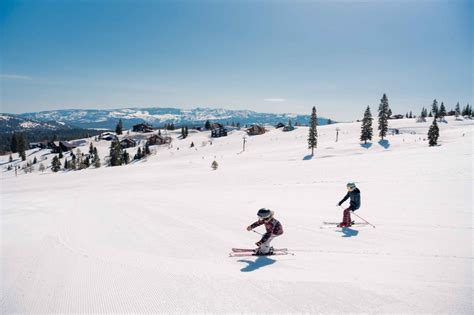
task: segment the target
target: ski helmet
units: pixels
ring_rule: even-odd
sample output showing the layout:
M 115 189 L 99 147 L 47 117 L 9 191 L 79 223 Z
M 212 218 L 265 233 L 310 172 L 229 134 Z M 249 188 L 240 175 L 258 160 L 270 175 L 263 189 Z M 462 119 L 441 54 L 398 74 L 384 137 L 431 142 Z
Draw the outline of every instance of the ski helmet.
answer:
M 262 208 L 258 210 L 257 215 L 260 219 L 264 220 L 268 220 L 272 218 L 274 213 L 274 212 L 270 210 L 265 208 Z
M 350 182 L 348 183 L 347 183 L 346 187 L 352 189 L 356 188 L 356 186 L 354 182 Z

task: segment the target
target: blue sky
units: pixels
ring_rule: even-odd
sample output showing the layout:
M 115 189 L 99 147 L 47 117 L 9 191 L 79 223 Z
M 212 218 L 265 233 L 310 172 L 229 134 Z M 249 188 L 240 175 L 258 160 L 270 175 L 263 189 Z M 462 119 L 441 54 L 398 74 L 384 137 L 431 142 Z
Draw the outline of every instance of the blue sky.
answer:
M 70 108 L 168 107 L 191 108 L 199 106 L 274 112 L 310 113 L 312 106 L 316 106 L 319 115 L 339 120 L 351 120 L 361 117 L 367 104 L 375 111 L 385 92 L 394 113 L 419 112 L 422 106 L 429 107 L 434 97 L 452 109 L 459 100 L 461 106 L 472 102 L 472 75 L 473 5 L 471 1 L 173 1 L 52 1 L 15 1 L 1 0 L 0 5 L 0 57 L 1 111 L 12 113 Z

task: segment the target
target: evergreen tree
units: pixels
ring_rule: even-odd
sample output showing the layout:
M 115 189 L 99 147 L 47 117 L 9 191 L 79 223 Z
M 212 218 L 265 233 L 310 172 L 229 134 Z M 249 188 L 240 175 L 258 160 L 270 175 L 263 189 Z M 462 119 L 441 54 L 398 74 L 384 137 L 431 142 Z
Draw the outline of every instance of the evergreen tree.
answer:
M 439 109 L 438 115 L 440 120 L 444 119 L 444 118 L 446 115 L 447 114 L 446 109 L 443 102 L 442 102 Z
M 150 155 L 151 153 L 148 142 L 145 144 L 144 150 L 144 154 L 146 155 Z
M 455 111 L 455 117 L 458 118 L 460 116 L 461 112 L 459 102 L 456 104 Z
M 369 106 L 367 106 L 362 122 L 362 127 L 360 140 L 365 142 L 366 145 L 367 141 L 368 140 L 372 140 L 373 133 L 372 122 L 373 118 Z
M 428 117 L 433 117 L 432 111 L 430 111 Z
M 409 118 L 413 118 L 413 115 L 411 110 L 409 113 Z
M 93 156 L 92 155 L 94 154 L 94 147 L 91 141 L 89 148 L 89 155 Z
M 208 119 L 205 123 L 205 128 L 206 130 L 210 130 L 211 128 L 211 124 L 209 120 Z
M 213 170 L 217 170 L 218 166 L 218 165 L 217 161 L 214 160 L 211 165 L 211 166 Z
M 421 118 L 426 118 L 428 116 L 427 109 L 423 107 L 421 113 Z
M 387 134 L 388 128 L 389 107 L 387 95 L 385 94 L 384 93 L 379 106 L 378 122 L 379 124 L 378 128 L 379 132 L 379 136 L 381 137 L 382 141 Z
M 130 162 L 130 158 L 129 154 L 125 149 L 123 152 L 122 159 L 124 164 L 128 164 Z
M 139 147 L 136 154 L 135 153 L 134 159 L 137 160 L 141 159 L 142 157 L 142 152 L 140 147 Z
M 119 166 L 123 164 L 123 152 L 120 144 L 119 141 L 113 140 L 110 147 L 110 154 L 109 152 L 110 160 L 110 165 L 113 166 Z
M 60 146 L 59 148 L 59 153 L 58 158 L 61 159 L 63 158 L 63 152 Z
M 314 150 L 317 146 L 317 136 L 318 138 L 317 131 L 317 116 L 316 109 L 313 105 L 311 117 L 310 124 L 308 139 L 308 146 L 312 151 L 312 155 L 314 155 Z
M 36 155 L 33 160 L 33 164 L 36 164 L 37 162 L 37 160 Z
M 70 169 L 70 162 L 66 159 L 68 158 L 65 158 L 64 165 L 64 169 Z
M 405 116 L 405 118 L 409 118 L 408 111 Z
M 439 113 L 438 104 L 436 99 L 434 99 L 432 106 L 432 113 L 435 119 L 439 117 Z
M 437 143 L 439 136 L 439 128 L 436 122 L 436 119 L 434 119 L 432 124 L 429 129 L 428 134 L 429 144 L 430 146 L 434 146 L 438 144 Z
M 92 161 L 95 167 L 98 168 L 102 165 L 101 164 L 97 149 L 97 148 L 94 147 L 93 160 L 94 161 Z
M 122 135 L 123 131 L 123 126 L 122 121 L 120 118 L 119 121 L 117 125 L 116 126 L 115 131 L 117 135 Z
M 27 160 L 26 159 L 26 154 L 24 150 L 19 153 L 22 160 L 23 161 Z
M 9 162 L 11 163 L 13 161 L 12 154 L 10 154 L 9 157 Z
M 54 172 L 58 172 L 60 169 L 61 168 L 61 164 L 59 158 L 57 156 L 54 156 L 53 160 L 52 158 L 52 171 Z
M 17 153 L 18 151 L 18 134 L 13 132 L 10 144 L 10 148 L 13 153 Z
M 39 165 L 39 169 L 42 173 L 43 171 L 44 173 L 45 167 L 43 163 L 40 163 Z
M 292 127 L 292 124 L 291 119 L 289 119 L 288 124 L 289 127 Z M 329 120 L 328 123 L 329 125 Z
M 185 136 L 187 137 L 189 135 L 188 126 L 185 126 Z

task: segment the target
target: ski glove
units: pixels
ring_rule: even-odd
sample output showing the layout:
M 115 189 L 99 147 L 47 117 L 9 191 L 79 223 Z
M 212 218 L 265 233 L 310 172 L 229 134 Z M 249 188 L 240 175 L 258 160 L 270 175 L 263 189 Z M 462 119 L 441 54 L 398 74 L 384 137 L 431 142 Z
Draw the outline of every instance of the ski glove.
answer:
M 246 228 L 248 232 L 249 231 L 253 229 L 251 228 L 253 227 L 249 226 Z

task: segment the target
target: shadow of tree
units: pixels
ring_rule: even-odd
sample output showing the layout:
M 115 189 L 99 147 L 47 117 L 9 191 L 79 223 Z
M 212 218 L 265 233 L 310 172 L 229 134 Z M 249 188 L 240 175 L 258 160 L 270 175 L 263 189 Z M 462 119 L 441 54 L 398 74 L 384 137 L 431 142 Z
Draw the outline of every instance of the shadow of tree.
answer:
M 240 270 L 242 272 L 249 272 L 254 271 L 258 269 L 275 263 L 277 261 L 276 260 L 268 258 L 267 256 L 258 256 L 258 258 L 254 261 L 242 259 L 237 261 L 247 263 L 248 265 Z
M 372 143 L 363 143 L 365 144 L 361 144 L 360 143 L 361 147 L 368 149 L 372 146 Z
M 387 140 L 381 140 L 378 142 L 379 144 L 380 145 L 386 149 L 388 149 L 390 146 L 390 142 Z
M 313 157 L 313 155 L 307 155 L 302 159 L 306 161 L 307 160 L 311 160 Z
M 354 230 L 350 228 L 346 227 L 344 227 L 343 229 L 342 227 L 341 233 L 343 233 L 342 237 L 352 237 L 357 236 L 359 232 L 358 230 Z

